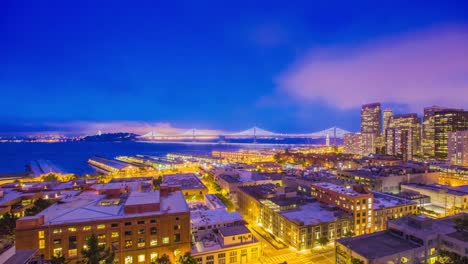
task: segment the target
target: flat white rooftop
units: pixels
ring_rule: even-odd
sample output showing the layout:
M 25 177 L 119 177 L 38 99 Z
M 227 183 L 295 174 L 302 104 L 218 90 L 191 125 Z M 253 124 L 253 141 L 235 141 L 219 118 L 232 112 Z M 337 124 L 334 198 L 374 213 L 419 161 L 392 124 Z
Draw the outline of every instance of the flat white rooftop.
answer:
M 34 218 L 44 216 L 45 225 L 50 225 L 70 223 L 75 223 L 100 220 L 107 220 L 131 217 L 177 213 L 190 211 L 181 191 L 169 193 L 167 196 L 161 197 L 159 191 L 143 192 L 133 192 L 126 198 L 109 198 L 105 195 L 101 195 L 94 191 L 86 191 L 77 196 L 71 196 L 61 200 L 60 202 L 54 204 L 37 215 L 28 218 Z M 143 205 L 156 202 L 160 202 L 160 210 L 142 213 L 132 214 L 125 214 L 123 209 L 125 205 Z M 103 201 L 113 201 L 109 203 L 100 203 Z

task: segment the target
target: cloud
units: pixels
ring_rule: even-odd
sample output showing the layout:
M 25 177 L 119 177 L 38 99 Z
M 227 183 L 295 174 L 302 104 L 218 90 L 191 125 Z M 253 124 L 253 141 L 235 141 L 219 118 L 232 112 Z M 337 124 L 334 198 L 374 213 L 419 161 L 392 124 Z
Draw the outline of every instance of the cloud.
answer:
M 276 81 L 280 91 L 285 93 L 296 101 L 307 104 L 322 101 L 334 107 L 344 110 L 356 108 L 365 103 L 374 102 L 380 102 L 394 104 L 405 104 L 413 111 L 421 111 L 422 107 L 434 104 L 456 107 L 468 107 L 468 26 L 446 26 L 415 33 L 409 33 L 401 36 L 381 39 L 350 49 L 331 47 L 313 49 L 278 77 Z

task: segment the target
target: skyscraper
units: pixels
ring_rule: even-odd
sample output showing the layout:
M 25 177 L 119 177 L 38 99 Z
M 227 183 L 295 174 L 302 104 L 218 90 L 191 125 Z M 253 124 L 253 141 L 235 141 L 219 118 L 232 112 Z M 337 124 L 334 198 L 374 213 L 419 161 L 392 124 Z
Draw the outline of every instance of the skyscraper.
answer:
M 421 121 L 417 114 L 405 114 L 401 115 L 396 115 L 392 117 L 386 132 L 387 136 L 386 143 L 387 154 L 392 155 L 401 156 L 405 160 L 412 160 L 414 156 L 420 154 L 421 138 Z
M 438 159 L 443 160 L 447 159 L 448 151 L 448 136 L 449 132 L 454 132 L 466 130 L 468 129 L 468 111 L 464 111 L 463 109 L 446 109 L 435 112 L 434 117 L 434 131 L 435 153 L 435 158 Z
M 361 110 L 361 133 L 371 133 L 375 135 L 376 136 L 380 136 L 381 132 L 381 127 L 382 123 L 381 118 L 381 107 L 380 103 L 374 103 L 370 104 L 362 105 Z
M 383 112 L 383 132 L 385 137 L 386 135 L 386 131 L 390 123 L 393 116 L 393 111 L 390 109 L 385 109 Z
M 468 166 L 468 130 L 464 130 L 466 131 L 449 132 L 448 141 L 448 159 L 451 164 L 455 165 L 464 166 Z
M 446 109 L 445 107 L 434 106 L 424 108 L 424 112 L 422 132 L 422 150 L 424 158 L 435 158 L 435 141 L 434 120 L 434 116 L 436 112 Z

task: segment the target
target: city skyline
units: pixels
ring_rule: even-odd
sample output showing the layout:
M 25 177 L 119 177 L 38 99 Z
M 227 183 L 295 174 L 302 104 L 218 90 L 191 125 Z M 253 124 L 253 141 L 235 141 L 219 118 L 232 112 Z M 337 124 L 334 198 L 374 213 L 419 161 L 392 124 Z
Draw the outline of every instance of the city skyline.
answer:
M 25 5 L 17 1 L 1 2 L 2 20 L 0 48 L 5 52 L 0 64 L 0 85 L 5 99 L 0 106 L 0 130 L 3 134 L 14 135 L 61 133 L 94 134 L 103 126 L 112 127 L 111 131 L 186 130 L 192 128 L 227 131 L 239 131 L 255 125 L 268 130 L 289 133 L 316 131 L 335 126 L 351 131 L 359 131 L 359 108 L 365 103 L 382 102 L 382 109 L 391 108 L 396 113 L 416 113 L 422 117 L 423 107 L 438 105 L 453 108 L 466 108 L 468 97 L 456 95 L 468 94 L 467 65 L 468 20 L 466 3 L 455 1 L 441 3 L 432 1 L 406 3 L 399 2 L 383 7 L 364 2 L 341 4 L 333 9 L 325 4 L 304 2 L 286 6 L 270 3 L 238 4 L 233 6 L 210 4 L 160 4 L 144 1 L 130 8 L 120 3 L 56 3 L 52 6 L 30 3 Z

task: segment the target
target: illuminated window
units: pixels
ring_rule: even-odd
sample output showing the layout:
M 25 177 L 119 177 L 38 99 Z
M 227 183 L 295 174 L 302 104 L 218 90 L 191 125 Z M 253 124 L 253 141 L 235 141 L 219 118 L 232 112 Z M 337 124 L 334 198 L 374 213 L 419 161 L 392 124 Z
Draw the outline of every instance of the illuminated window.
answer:
M 41 239 L 45 238 L 44 237 L 44 231 L 38 231 L 38 237 Z
M 143 254 L 139 255 L 138 256 L 138 262 L 144 262 L 145 260 L 145 255 Z
M 76 232 L 77 231 L 76 227 L 69 227 L 68 230 L 70 232 Z
M 71 249 L 69 250 L 68 251 L 68 255 L 69 257 L 73 257 L 77 256 L 77 249 Z
M 125 262 L 123 263 L 128 264 L 132 264 L 133 262 L 133 257 L 131 256 L 126 256 L 125 258 Z
M 169 242 L 169 237 L 163 237 L 162 243 L 164 244 L 168 244 Z
M 62 230 L 58 228 L 54 228 L 56 229 L 53 229 L 53 233 L 56 234 L 63 232 L 62 231 Z
M 175 225 L 174 228 L 174 230 L 180 230 L 181 229 L 181 225 Z
M 137 247 L 144 247 L 145 245 L 145 239 L 143 238 L 138 238 L 137 245 Z
M 97 226 L 97 229 L 104 229 L 106 227 L 105 224 L 101 224 Z
M 117 232 L 112 232 L 111 235 L 112 238 L 115 238 L 119 237 L 119 233 Z
M 84 226 L 83 229 L 83 231 L 87 231 L 91 230 L 91 226 Z
M 104 234 L 100 234 L 96 237 L 98 237 L 98 239 L 105 239 L 106 237 L 106 235 Z
M 125 243 L 125 248 L 131 248 L 132 246 L 132 240 L 126 240 Z
M 39 240 L 39 247 L 40 249 L 44 249 L 45 247 L 45 240 L 41 240 L 43 239 Z
M 54 251 L 53 252 L 54 256 L 61 256 L 62 254 L 62 248 L 56 248 L 52 250 Z
M 153 262 L 158 258 L 158 254 L 154 252 L 150 254 L 150 258 L 151 262 Z
M 153 246 L 157 246 L 157 240 L 156 239 L 152 239 L 150 242 L 150 245 Z

